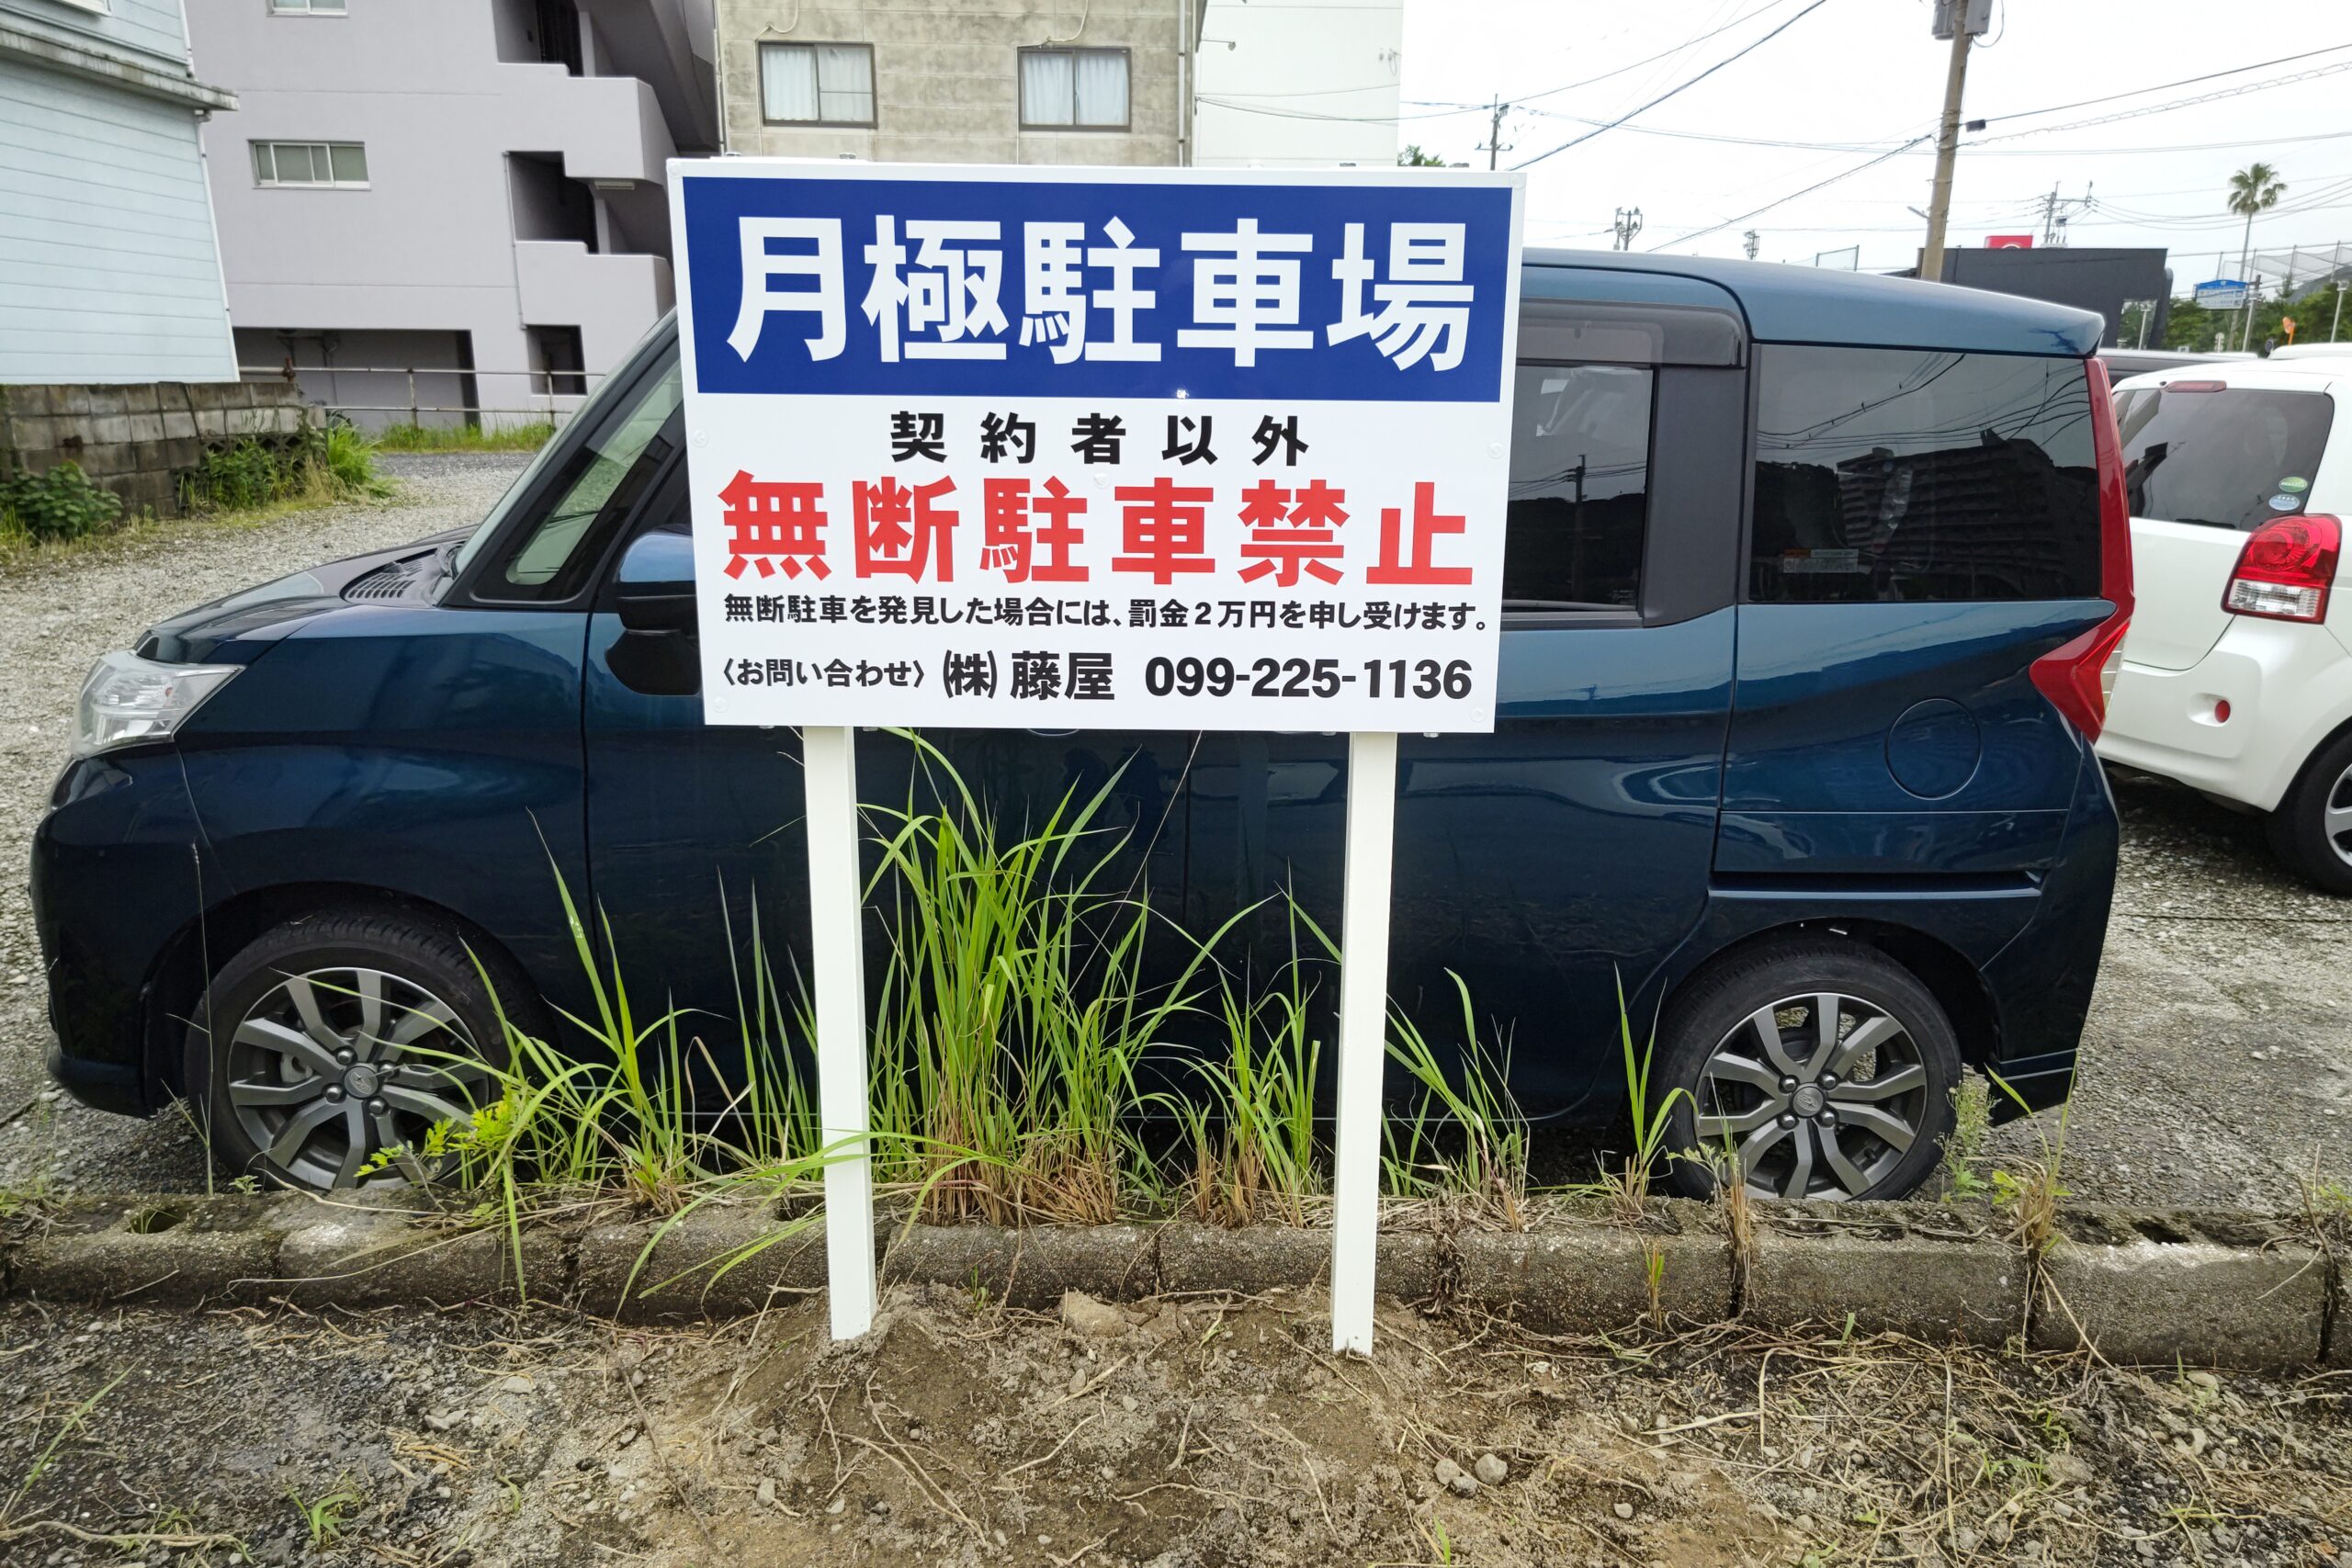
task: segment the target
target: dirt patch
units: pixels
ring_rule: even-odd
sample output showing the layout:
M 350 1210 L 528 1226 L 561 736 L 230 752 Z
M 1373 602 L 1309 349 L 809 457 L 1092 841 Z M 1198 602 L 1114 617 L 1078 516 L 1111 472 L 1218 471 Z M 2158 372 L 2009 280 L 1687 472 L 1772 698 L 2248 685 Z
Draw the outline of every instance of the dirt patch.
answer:
M 817 1301 L 712 1328 L 627 1327 L 557 1314 L 62 1313 L 20 1303 L 0 1310 L 0 1361 L 13 1396 L 0 1424 L 0 1560 L 12 1563 L 394 1564 L 396 1568 L 634 1562 L 654 1568 L 827 1562 L 1187 1568 L 1329 1563 L 1729 1564 L 1807 1562 L 2329 1564 L 2352 1536 L 2352 1377 L 2147 1376 L 2068 1358 L 2009 1358 L 1891 1339 L 1769 1337 L 1732 1327 L 1649 1342 L 1539 1337 L 1495 1321 L 1384 1307 L 1375 1361 L 1332 1358 L 1316 1296 L 1183 1296 L 1118 1308 L 1125 1325 L 1086 1337 L 968 1291 L 894 1290 L 867 1339 L 831 1347 Z

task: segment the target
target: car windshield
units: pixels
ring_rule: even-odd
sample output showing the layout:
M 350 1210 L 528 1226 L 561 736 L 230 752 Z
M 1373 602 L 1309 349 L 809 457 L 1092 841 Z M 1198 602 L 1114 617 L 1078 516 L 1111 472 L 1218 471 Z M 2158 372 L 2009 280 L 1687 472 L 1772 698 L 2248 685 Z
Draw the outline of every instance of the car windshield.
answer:
M 532 537 L 509 564 L 509 581 L 527 581 L 519 572 L 539 571 L 541 578 L 552 574 L 626 473 L 678 406 L 683 395 L 674 336 L 666 316 L 579 410 L 569 425 L 548 440 L 453 558 L 447 576 L 454 582 L 492 538 L 501 533 L 522 500 L 535 491 L 550 463 L 566 462 L 575 470 L 572 483 L 551 500 Z M 667 374 L 636 375 L 639 365 L 649 358 L 668 358 Z M 575 429 L 594 433 L 575 446 L 571 437 Z
M 2117 416 L 2123 447 L 2130 512 L 2134 517 L 2250 531 L 2270 518 L 2301 510 L 2324 451 L 2333 417 L 2332 400 L 2323 392 L 2215 386 L 2211 381 L 2127 389 L 2117 395 Z

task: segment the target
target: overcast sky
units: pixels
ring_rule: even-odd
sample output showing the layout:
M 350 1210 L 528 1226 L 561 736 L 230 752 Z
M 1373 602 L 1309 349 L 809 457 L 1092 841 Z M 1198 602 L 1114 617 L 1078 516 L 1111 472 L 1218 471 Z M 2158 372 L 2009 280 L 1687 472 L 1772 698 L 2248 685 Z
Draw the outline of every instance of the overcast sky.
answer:
M 1930 37 L 1930 0 L 1408 0 L 1399 140 L 1483 168 L 1487 112 L 1449 108 L 1498 95 L 1519 106 L 1506 120 L 1501 166 L 1521 164 L 1684 83 L 1786 23 L 1786 30 L 1626 123 L 1530 165 L 1530 243 L 1607 247 L 1614 209 L 1639 206 L 1644 221 L 1633 248 L 1737 256 L 1745 229 L 1759 231 L 1758 259 L 1799 262 L 1854 245 L 1866 270 L 1912 265 L 1926 226 L 1906 209 L 1927 207 L 1949 47 Z M 2242 229 L 2223 208 L 2228 175 L 2254 160 L 2270 162 L 2289 186 L 2278 209 L 2256 221 L 2256 249 L 2352 241 L 2352 8 L 2333 0 L 1996 0 L 1993 27 L 1970 58 L 1962 118 L 1989 119 L 1986 130 L 1962 138 L 1950 242 L 1978 246 L 1991 234 L 2037 231 L 2046 194 L 2098 198 L 2069 223 L 2075 244 L 2166 246 L 2179 288 L 2212 274 L 2217 250 L 2234 270 Z M 2164 85 L 2330 46 L 2319 55 L 2168 88 Z M 2316 72 L 2326 73 L 2159 112 L 2132 112 Z M 1928 140 L 1866 168 L 1870 160 L 1918 135 Z M 1794 193 L 1854 169 L 1808 196 Z

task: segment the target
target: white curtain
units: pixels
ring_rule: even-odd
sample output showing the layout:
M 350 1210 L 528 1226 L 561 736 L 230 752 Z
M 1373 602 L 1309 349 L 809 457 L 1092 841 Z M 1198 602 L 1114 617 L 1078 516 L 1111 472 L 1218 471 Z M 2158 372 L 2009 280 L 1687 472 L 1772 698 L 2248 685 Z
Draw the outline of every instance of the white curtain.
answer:
M 1124 127 L 1128 121 L 1128 57 L 1125 51 L 1104 50 L 1079 51 L 1075 55 L 1075 123 L 1081 126 Z
M 763 118 L 773 121 L 815 121 L 822 118 L 816 51 L 808 46 L 767 45 L 761 50 Z
M 1027 51 L 1020 55 L 1021 122 L 1034 126 L 1068 126 L 1073 123 L 1073 58 L 1068 51 Z
M 816 73 L 822 118 L 833 122 L 865 123 L 874 120 L 873 92 L 870 49 L 861 45 L 820 45 L 815 48 Z

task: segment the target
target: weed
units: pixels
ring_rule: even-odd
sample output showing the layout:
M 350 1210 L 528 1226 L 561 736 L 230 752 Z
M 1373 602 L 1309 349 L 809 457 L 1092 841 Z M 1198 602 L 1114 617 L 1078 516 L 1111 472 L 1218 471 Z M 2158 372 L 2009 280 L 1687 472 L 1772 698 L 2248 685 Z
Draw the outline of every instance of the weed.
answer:
M 1604 1174 L 1603 1185 L 1623 1223 L 1637 1224 L 1644 1216 L 1655 1170 L 1668 1153 L 1672 1132 L 1672 1114 L 1678 1100 L 1689 1098 L 1688 1091 L 1678 1086 L 1653 1104 L 1651 1094 L 1656 1028 L 1636 1051 L 1620 977 L 1618 987 L 1622 1061 L 1634 1144 L 1620 1171 Z M 1740 1160 L 1733 1154 L 1728 1164 L 1734 1176 L 1741 1173 Z
M 89 479 L 78 464 L 69 459 L 39 475 L 22 469 L 0 473 L 0 537 L 13 537 L 37 544 L 84 538 L 103 531 L 116 523 L 122 513 L 121 499 Z
M 1480 1042 L 1469 990 L 1459 976 L 1450 973 L 1462 1008 L 1463 1044 L 1458 1084 L 1418 1026 L 1400 1009 L 1391 1011 L 1388 1056 L 1402 1065 L 1419 1094 L 1408 1118 L 1383 1118 L 1391 1190 L 1467 1197 L 1481 1204 L 1511 1229 L 1525 1228 L 1529 1158 L 1527 1118 L 1508 1088 L 1509 1046 L 1491 1051 Z
M 1217 1008 L 1226 1049 L 1222 1056 L 1191 1063 L 1206 1098 L 1159 1097 L 1172 1113 L 1192 1153 L 1189 1201 L 1197 1218 L 1219 1224 L 1244 1224 L 1267 1216 L 1303 1224 L 1305 1201 L 1323 1187 L 1321 1147 L 1315 1132 L 1314 1099 L 1322 1046 L 1310 1029 L 1317 982 L 1308 976 L 1311 959 L 1301 953 L 1298 936 L 1305 917 L 1293 902 L 1288 962 L 1264 994 L 1252 993 L 1247 980 L 1221 975 Z
M 1963 1071 L 1951 1094 L 1955 1122 L 1945 1145 L 1941 1162 L 1947 1178 L 1946 1197 L 1948 1201 L 1968 1201 L 1983 1198 L 1991 1190 L 1981 1170 L 1990 1127 L 1990 1089 L 1984 1077 L 1973 1070 Z
M 2011 1240 L 2022 1247 L 2030 1260 L 2038 1263 L 2056 1241 L 2059 1210 L 2064 1200 L 2071 1194 L 2062 1182 L 2063 1154 L 2071 1103 L 2061 1105 L 2054 1137 L 2031 1120 L 2040 1146 L 2040 1157 L 2021 1174 L 1996 1168 L 1991 1178 L 1996 1205 L 2011 1219 Z M 2031 1110 L 2011 1084 L 1995 1074 L 1991 1081 L 2030 1115 Z
M 350 424 L 337 421 L 323 427 L 306 427 L 291 436 L 271 437 L 249 434 L 209 447 L 198 463 L 179 478 L 182 507 L 191 512 L 249 512 L 280 504 L 322 504 L 388 493 L 389 484 L 377 471 L 374 443 Z
M 306 1501 L 294 1488 L 288 1487 L 284 1495 L 301 1517 L 314 1550 L 340 1542 L 350 1517 L 364 1500 L 349 1487 L 347 1476 L 339 1477 L 334 1489 L 314 1500 Z
M 373 1158 L 376 1168 L 395 1165 L 418 1180 L 447 1174 L 461 1191 L 487 1194 L 470 1218 L 503 1225 L 512 1239 L 519 1282 L 523 1262 L 521 1226 L 526 1214 L 562 1194 L 614 1194 L 673 1219 L 750 1184 L 766 1191 L 809 1183 L 822 1168 L 813 1114 L 787 1040 L 764 1033 L 780 1015 L 766 1010 L 773 982 L 761 957 L 754 988 L 763 1010 L 743 1014 L 741 1085 L 715 1105 L 696 1101 L 695 1077 L 719 1083 L 730 1077 L 700 1038 L 682 1038 L 677 1009 L 641 1022 L 615 958 L 608 972 L 598 959 L 584 919 L 559 870 L 557 890 L 593 1001 L 593 1019 L 562 1013 L 574 1031 L 575 1049 L 563 1053 L 515 1025 L 481 972 L 498 1012 L 502 1048 L 481 1057 L 412 1044 L 410 1055 L 446 1062 L 466 1118 L 432 1124 L 418 1147 L 390 1149 Z
M 412 423 L 396 423 L 380 430 L 374 438 L 378 448 L 386 451 L 535 451 L 553 437 L 558 426 L 549 419 L 504 423 L 426 425 Z
M 2303 1218 L 2314 1243 L 2340 1256 L 2352 1251 L 2352 1179 L 2324 1174 L 2316 1149 L 2310 1170 L 2299 1174 L 2298 1180 Z
M 877 1178 L 919 1183 L 931 1214 L 1004 1221 L 1025 1215 L 1091 1224 L 1118 1217 L 1128 1180 L 1148 1179 L 1150 1163 L 1136 1144 L 1132 1114 L 1143 1104 L 1136 1072 L 1142 1055 L 1196 999 L 1193 980 L 1229 922 L 1199 948 L 1173 983 L 1154 987 L 1144 978 L 1144 944 L 1152 917 L 1145 899 L 1104 889 L 1124 836 L 1098 824 L 1116 777 L 1085 799 L 1068 794 L 1035 831 L 1006 831 L 932 743 L 909 732 L 895 732 L 916 750 L 916 781 L 904 808 L 865 808 L 879 825 L 880 864 L 867 896 L 881 910 L 891 945 L 877 990 L 871 1057 Z M 928 782 L 939 808 L 919 809 L 912 791 Z
M 59 1450 L 67 1438 L 79 1431 L 92 1411 L 129 1376 L 127 1370 L 116 1375 L 66 1415 L 20 1481 L 5 1506 L 0 1506 L 0 1524 L 8 1523 L 26 1496 L 50 1469 Z
M 1663 1247 L 1654 1238 L 1645 1235 L 1642 1241 L 1645 1280 L 1650 1305 L 1650 1320 L 1655 1326 L 1663 1330 L 1665 1324 L 1662 1298 L 1662 1290 L 1666 1261 Z

